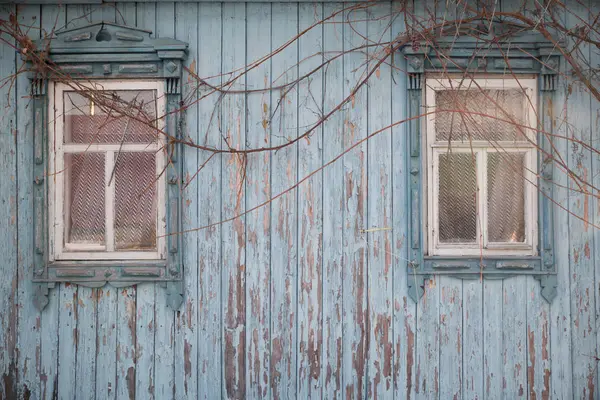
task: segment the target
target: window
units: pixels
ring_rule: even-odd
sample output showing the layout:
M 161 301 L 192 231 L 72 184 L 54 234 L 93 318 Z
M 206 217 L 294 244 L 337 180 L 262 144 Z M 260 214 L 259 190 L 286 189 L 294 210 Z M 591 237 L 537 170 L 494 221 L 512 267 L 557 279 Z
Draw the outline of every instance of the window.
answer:
M 428 78 L 425 87 L 425 101 L 428 113 L 426 121 L 426 148 L 424 160 L 427 172 L 426 186 L 427 190 L 427 250 L 429 256 L 522 256 L 535 255 L 537 251 L 537 206 L 536 113 L 537 92 L 535 79 L 488 78 L 480 79 L 444 79 Z
M 50 87 L 50 109 L 55 114 L 50 116 L 49 153 L 49 167 L 50 261 L 75 260 L 166 260 L 165 241 L 165 173 L 164 122 L 165 108 L 164 83 L 159 81 L 129 81 L 95 81 L 77 85 L 57 83 Z M 129 109 L 134 116 L 126 116 L 115 110 Z

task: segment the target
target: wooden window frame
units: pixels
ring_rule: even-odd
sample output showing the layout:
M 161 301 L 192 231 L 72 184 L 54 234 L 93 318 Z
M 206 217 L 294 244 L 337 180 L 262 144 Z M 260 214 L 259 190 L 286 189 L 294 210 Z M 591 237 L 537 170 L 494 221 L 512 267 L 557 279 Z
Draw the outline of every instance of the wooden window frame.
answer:
M 43 59 L 48 59 L 49 69 L 40 72 L 32 66 L 30 74 L 33 109 L 34 184 L 33 188 L 34 238 L 33 249 L 35 265 L 32 280 L 36 287 L 35 306 L 41 310 L 48 304 L 48 291 L 57 284 L 66 282 L 91 287 L 101 287 L 107 284 L 117 287 L 126 287 L 145 282 L 157 283 L 166 288 L 166 304 L 174 310 L 180 309 L 183 299 L 183 232 L 181 189 L 183 178 L 183 161 L 181 124 L 181 81 L 184 61 L 187 56 L 188 43 L 169 38 L 153 38 L 150 31 L 106 22 L 101 22 L 55 32 L 55 37 L 39 40 L 34 48 L 45 49 Z M 57 187 L 62 187 L 63 178 L 55 166 L 56 161 L 53 146 L 63 144 L 59 137 L 62 132 L 61 120 L 56 127 L 54 118 L 55 108 L 63 108 L 55 100 L 56 91 L 61 92 L 72 79 L 74 92 L 82 86 L 97 89 L 100 84 L 107 90 L 142 90 L 149 88 L 157 91 L 157 98 L 161 105 L 158 111 L 159 128 L 164 134 L 163 141 L 152 150 L 162 151 L 164 156 L 157 165 L 157 171 L 161 168 L 158 188 L 157 217 L 157 252 L 125 251 L 109 256 L 95 252 L 63 252 L 62 239 L 54 240 L 58 230 L 59 236 L 63 233 L 62 218 L 57 218 L 62 212 L 61 199 L 56 199 Z M 110 145 L 94 144 L 89 146 L 70 144 L 70 150 L 110 150 Z M 124 144 L 122 148 L 140 149 L 140 145 Z M 23 57 L 29 63 L 31 58 Z
M 48 233 L 50 245 L 49 261 L 104 260 L 116 263 L 126 260 L 154 260 L 158 261 L 166 259 L 166 245 L 165 241 L 166 225 L 166 182 L 165 175 L 161 173 L 166 166 L 165 141 L 164 135 L 158 135 L 158 139 L 155 143 L 91 144 L 64 144 L 64 93 L 83 91 L 73 89 L 69 84 L 49 82 L 49 112 L 50 117 L 48 142 L 49 166 L 49 176 L 54 177 L 48 181 L 48 208 L 50 224 Z M 85 244 L 69 244 L 64 241 L 65 225 L 65 194 L 66 189 L 65 178 L 65 154 L 90 152 L 105 154 L 105 178 L 109 181 L 114 165 L 114 155 L 118 151 L 155 153 L 157 181 L 156 190 L 157 199 L 156 234 L 157 242 L 155 251 L 118 251 L 114 249 L 114 219 L 115 181 L 105 187 L 105 245 Z M 139 90 L 156 91 L 156 117 L 164 116 L 166 112 L 166 103 L 164 93 L 164 82 L 157 80 L 119 80 L 81 82 L 78 86 L 91 90 L 114 91 L 134 91 Z M 157 131 L 164 131 L 166 127 L 164 118 L 157 118 Z
M 426 202 L 427 206 L 424 211 L 426 227 L 427 255 L 434 256 L 532 256 L 537 255 L 538 219 L 536 180 L 537 170 L 536 135 L 530 130 L 526 133 L 529 141 L 497 141 L 493 143 L 475 140 L 468 142 L 453 141 L 449 143 L 436 140 L 435 121 L 436 113 L 429 113 L 425 119 L 425 149 L 423 158 L 426 166 L 425 171 Z M 439 155 L 453 152 L 473 154 L 476 158 L 477 183 L 479 188 L 477 199 L 477 226 L 476 243 L 439 243 L 439 232 L 438 185 L 439 180 L 438 165 Z M 487 178 L 487 154 L 502 151 L 508 153 L 521 153 L 525 155 L 525 174 L 524 179 L 525 193 L 525 241 L 520 243 L 492 242 L 488 241 Z M 435 110 L 435 93 L 441 90 L 476 90 L 495 89 L 500 90 L 517 89 L 525 91 L 530 103 L 527 110 L 527 119 L 524 124 L 531 127 L 536 127 L 537 103 L 537 81 L 533 78 L 496 77 L 498 78 L 488 78 L 457 79 L 427 78 L 424 90 L 425 107 L 429 111 Z

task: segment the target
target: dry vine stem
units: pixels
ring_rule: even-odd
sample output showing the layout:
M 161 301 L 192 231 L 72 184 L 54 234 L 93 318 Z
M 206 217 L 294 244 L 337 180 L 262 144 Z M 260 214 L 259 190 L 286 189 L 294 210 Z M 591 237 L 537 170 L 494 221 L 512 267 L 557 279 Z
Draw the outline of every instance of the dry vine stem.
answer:
M 189 92 L 176 112 L 184 114 L 189 108 L 201 102 L 210 102 L 214 110 L 206 130 L 207 134 L 213 124 L 222 132 L 222 122 L 219 116 L 221 104 L 228 96 L 258 93 L 271 93 L 279 99 L 263 122 L 263 129 L 269 129 L 281 111 L 281 103 L 303 87 L 311 96 L 310 79 L 320 73 L 322 82 L 327 82 L 327 73 L 330 66 L 343 61 L 346 56 L 356 53 L 364 54 L 364 62 L 357 70 L 358 77 L 347 95 L 340 101 L 328 109 L 319 104 L 314 122 L 305 127 L 296 126 L 297 134 L 276 145 L 269 143 L 261 147 L 237 147 L 229 144 L 228 137 L 223 136 L 221 147 L 197 143 L 187 137 L 180 139 L 184 145 L 209 154 L 183 182 L 182 191 L 199 175 L 206 166 L 223 156 L 234 155 L 237 159 L 239 177 L 238 197 L 246 180 L 248 157 L 255 154 L 273 153 L 294 145 L 303 140 L 310 141 L 312 136 L 323 129 L 325 123 L 354 105 L 355 98 L 379 72 L 382 65 L 390 66 L 396 73 L 407 74 L 398 60 L 402 56 L 399 50 L 405 46 L 419 46 L 423 41 L 449 63 L 454 63 L 437 44 L 439 37 L 475 36 L 481 45 L 472 56 L 483 55 L 491 49 L 503 49 L 499 44 L 508 42 L 515 33 L 525 31 L 537 31 L 554 44 L 557 50 L 571 67 L 574 75 L 568 76 L 558 70 L 562 81 L 570 87 L 580 86 L 600 102 L 598 79 L 588 57 L 580 51 L 581 45 L 589 45 L 594 50 L 600 47 L 599 13 L 592 17 L 593 25 L 578 17 L 580 24 L 568 27 L 560 21 L 572 12 L 564 2 L 554 1 L 544 4 L 534 2 L 535 9 L 504 12 L 482 1 L 467 2 L 459 1 L 453 5 L 455 14 L 453 19 L 439 18 L 432 11 L 429 18 L 418 18 L 409 4 L 402 2 L 393 6 L 393 13 L 380 18 L 390 21 L 377 42 L 356 27 L 359 20 L 354 18 L 356 11 L 366 11 L 367 19 L 374 20 L 368 12 L 377 4 L 373 2 L 350 4 L 319 19 L 272 51 L 245 65 L 210 76 L 203 76 L 195 70 L 195 62 L 186 68 Z M 24 61 L 15 74 L 1 79 L 0 88 L 8 87 L 10 92 L 18 75 L 27 72 L 41 76 L 50 76 L 93 100 L 107 114 L 107 124 L 111 118 L 125 118 L 155 127 L 156 120 L 145 115 L 142 105 L 124 101 L 102 91 L 100 86 L 89 91 L 90 83 L 81 77 L 63 73 L 48 58 L 48 48 L 37 48 L 30 38 L 30 27 L 21 26 L 16 15 L 11 14 L 8 20 L 0 20 L 0 41 L 20 52 Z M 343 23 L 363 40 L 362 44 L 346 49 L 324 52 L 319 49 L 289 68 L 279 77 L 261 88 L 245 87 L 244 81 L 250 72 L 265 64 L 310 33 L 327 25 Z M 537 153 L 551 160 L 559 170 L 568 175 L 572 183 L 567 189 L 599 198 L 599 188 L 593 185 L 593 179 L 567 165 L 566 158 L 555 145 L 555 139 L 567 141 L 598 155 L 598 147 L 572 134 L 565 135 L 541 130 L 538 126 L 524 126 L 515 121 L 506 110 L 502 110 L 503 117 L 478 113 L 466 109 L 457 97 L 453 110 L 438 110 L 432 112 L 452 112 L 466 124 L 473 125 L 474 116 L 496 119 L 507 124 L 513 124 L 526 139 L 528 131 L 539 132 L 548 138 L 552 148 L 551 154 L 529 139 L 529 143 L 537 147 Z M 377 135 L 391 134 L 393 127 L 406 123 L 410 119 L 403 119 L 368 134 L 363 139 L 350 141 L 348 146 L 335 157 L 323 161 L 322 166 L 297 180 L 295 184 L 257 205 L 251 206 L 244 212 L 204 226 L 187 230 L 189 232 L 208 228 L 232 221 L 262 207 L 290 192 L 361 144 Z M 322 60 L 319 64 L 295 79 L 279 83 L 288 73 L 313 58 Z M 395 19 L 405 20 L 406 31 L 389 41 L 384 39 Z M 587 215 L 576 215 L 567 209 L 570 215 L 596 227 Z M 555 127 L 570 130 L 566 118 L 556 121 Z M 506 75 L 519 79 L 511 68 L 509 60 L 505 54 L 507 65 Z M 475 75 L 463 69 L 460 79 L 469 80 Z M 496 34 L 489 28 L 498 24 L 505 27 L 504 31 Z M 48 47 L 52 42 L 53 30 L 45 33 Z M 443 78 L 450 76 L 442 69 L 436 75 Z M 433 113 L 428 109 L 417 118 L 423 118 Z M 160 130 L 172 142 L 177 139 Z M 553 203 L 564 209 L 564 205 L 552 199 Z M 498 144 L 489 139 L 491 148 Z

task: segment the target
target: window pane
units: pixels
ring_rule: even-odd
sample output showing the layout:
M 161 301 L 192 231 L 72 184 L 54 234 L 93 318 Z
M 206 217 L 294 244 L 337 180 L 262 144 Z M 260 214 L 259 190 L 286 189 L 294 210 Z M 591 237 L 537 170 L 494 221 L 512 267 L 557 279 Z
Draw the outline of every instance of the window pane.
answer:
M 474 156 L 470 153 L 439 154 L 439 242 L 444 243 L 475 243 L 477 238 L 477 214 L 476 199 L 477 187 Z
M 104 153 L 84 153 L 80 154 L 65 154 L 65 242 L 75 244 L 104 244 L 105 230 L 105 159 Z
M 498 141 L 525 141 L 524 133 L 530 135 L 530 131 L 522 129 L 512 123 L 500 121 L 499 119 L 510 121 L 514 120 L 517 124 L 527 125 L 526 120 L 527 103 L 526 94 L 520 89 L 501 90 L 491 89 L 478 89 L 474 90 L 446 90 L 436 91 L 436 108 L 450 111 L 436 113 L 435 118 L 436 141 L 463 141 L 475 140 Z
M 116 170 L 115 175 L 115 247 L 119 250 L 150 250 L 156 248 L 157 193 L 156 184 L 156 155 L 152 153 L 123 152 L 115 155 Z
M 90 95 L 86 96 L 78 92 L 64 92 L 65 122 L 64 143 L 150 143 L 157 140 L 158 132 L 153 128 L 156 115 L 156 108 L 155 91 L 150 90 L 142 91 L 98 91 L 93 94 L 95 100 L 90 100 Z M 130 110 L 136 118 L 128 118 L 115 110 Z
M 487 177 L 488 181 L 488 233 L 490 242 L 525 242 L 524 193 L 525 155 L 521 153 L 514 154 L 498 153 L 489 153 Z

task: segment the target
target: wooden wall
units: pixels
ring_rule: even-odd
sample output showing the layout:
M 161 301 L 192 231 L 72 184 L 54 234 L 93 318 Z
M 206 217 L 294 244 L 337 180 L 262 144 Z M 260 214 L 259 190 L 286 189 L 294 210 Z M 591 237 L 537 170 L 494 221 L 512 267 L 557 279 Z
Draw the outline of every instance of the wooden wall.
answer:
M 405 125 L 400 125 L 365 142 L 288 194 L 234 222 L 185 235 L 185 302 L 176 314 L 166 307 L 164 289 L 148 283 L 134 288 L 88 288 L 65 284 L 51 291 L 48 307 L 40 313 L 32 305 L 32 130 L 27 79 L 21 74 L 14 84 L 0 87 L 0 372 L 0 399 L 27 398 L 93 399 L 300 398 L 580 399 L 599 398 L 597 356 L 600 315 L 600 232 L 572 215 L 576 214 L 600 225 L 600 202 L 594 196 L 564 189 L 574 184 L 560 173 L 555 188 L 557 261 L 560 293 L 550 306 L 540 295 L 539 283 L 530 277 L 480 281 L 437 277 L 428 282 L 425 295 L 416 305 L 407 295 L 405 234 L 407 222 Z M 99 20 L 115 21 L 152 30 L 156 36 L 170 36 L 190 42 L 189 67 L 205 78 L 238 68 L 270 52 L 320 18 L 343 6 L 335 3 L 144 3 L 101 6 L 1 6 L 1 19 L 16 11 L 20 24 L 30 25 L 29 36 L 39 37 L 41 30 Z M 184 227 L 193 228 L 210 224 L 250 209 L 293 184 L 372 132 L 406 116 L 406 88 L 402 57 L 397 56 L 392 67 L 385 64 L 345 108 L 309 138 L 278 152 L 249 157 L 245 181 L 239 174 L 240 159 L 232 156 L 214 157 L 184 191 Z M 186 111 L 185 133 L 198 143 L 254 147 L 279 144 L 296 135 L 347 96 L 366 68 L 364 52 L 346 55 L 284 97 L 282 92 L 227 95 L 215 112 L 218 95 L 212 95 Z M 341 16 L 305 36 L 251 72 L 234 89 L 259 88 L 292 80 L 339 52 L 365 42 L 365 37 L 390 39 L 405 30 L 403 18 L 388 19 L 401 4 L 381 3 L 378 7 Z M 570 79 L 562 79 L 556 98 L 556 132 L 600 147 L 599 103 Z M 556 145 L 573 169 L 600 187 L 600 157 L 585 148 L 557 140 Z M 12 46 L 0 41 L 0 78 L 9 76 L 22 66 Z M 186 149 L 186 175 L 193 176 L 208 154 Z M 590 17 L 575 1 L 564 19 L 573 26 Z M 597 49 L 583 46 L 595 66 L 600 62 Z M 420 1 L 414 5 L 415 14 L 425 16 L 429 9 Z M 383 228 L 376 232 L 362 233 L 366 228 Z M 272 112 L 275 117 L 270 125 L 264 122 Z M 190 84 L 184 85 L 184 95 L 190 95 Z M 497 7 L 511 8 L 505 1 Z

